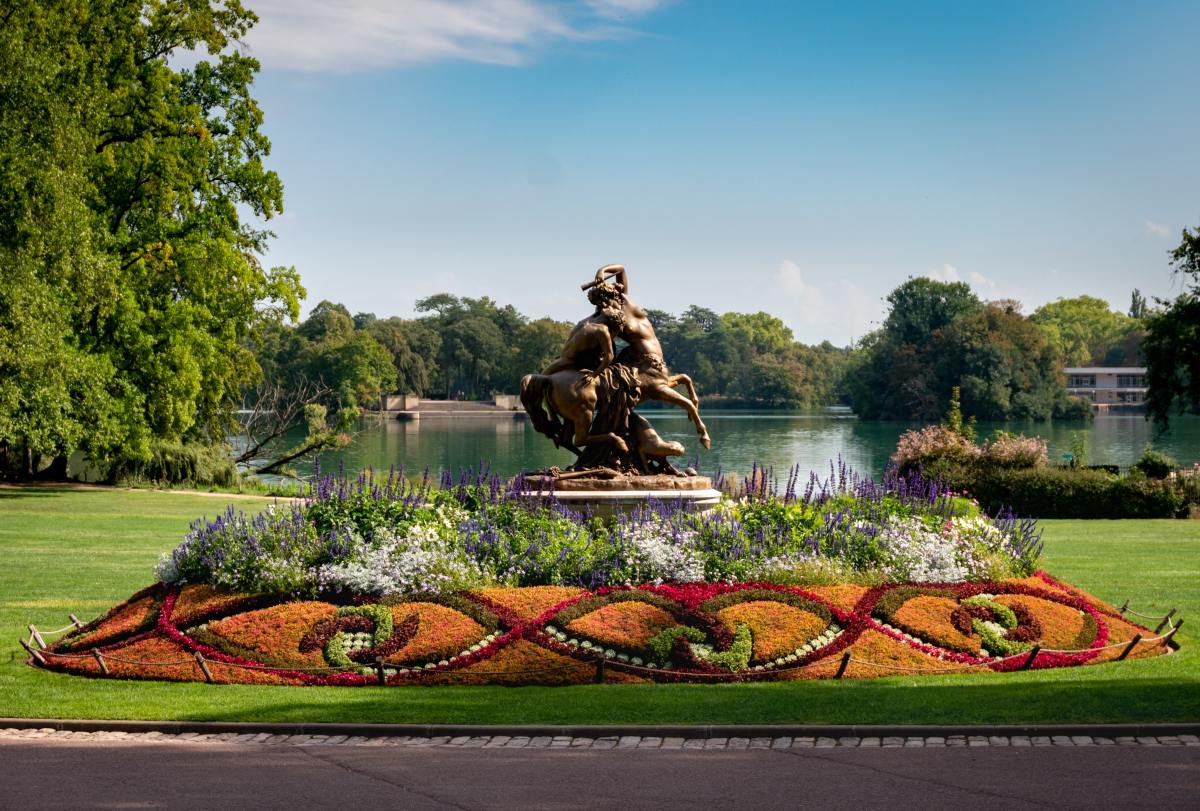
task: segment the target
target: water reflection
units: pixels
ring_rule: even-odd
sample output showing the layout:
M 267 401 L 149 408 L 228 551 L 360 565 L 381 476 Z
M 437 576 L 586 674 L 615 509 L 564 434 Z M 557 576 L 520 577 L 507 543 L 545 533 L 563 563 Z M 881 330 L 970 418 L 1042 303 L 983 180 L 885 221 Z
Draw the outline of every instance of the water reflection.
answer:
M 798 463 L 804 471 L 824 472 L 839 455 L 859 471 L 882 472 L 901 432 L 914 425 L 900 422 L 864 422 L 840 409 L 814 413 L 779 412 L 707 411 L 704 416 L 713 438 L 713 449 L 701 450 L 691 425 L 681 412 L 653 409 L 645 412 L 662 436 L 682 442 L 688 450 L 685 459 L 692 464 L 699 454 L 699 470 L 747 472 L 755 461 L 781 470 Z M 485 417 L 424 418 L 414 422 L 364 418 L 350 447 L 322 455 L 321 466 L 327 470 L 343 465 L 351 473 L 370 466 L 380 471 L 402 463 L 409 471 L 455 469 L 483 464 L 508 477 L 516 472 L 571 464 L 573 456 L 554 447 L 521 417 Z M 1188 465 L 1200 459 L 1200 418 L 1191 417 L 1174 420 L 1170 433 L 1156 438 L 1154 427 L 1138 416 L 1103 416 L 1089 425 L 1065 423 L 981 423 L 977 428 L 983 438 L 1001 429 L 1046 437 L 1052 461 L 1070 451 L 1075 433 L 1083 434 L 1090 462 L 1128 466 L 1150 443 Z M 297 467 L 302 476 L 312 472 L 312 464 Z

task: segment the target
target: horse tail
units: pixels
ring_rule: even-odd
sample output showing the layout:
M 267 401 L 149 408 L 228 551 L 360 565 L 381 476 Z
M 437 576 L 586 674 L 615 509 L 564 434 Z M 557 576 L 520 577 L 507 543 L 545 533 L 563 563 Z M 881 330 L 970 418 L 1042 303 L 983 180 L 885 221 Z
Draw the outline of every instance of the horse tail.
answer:
M 552 385 L 550 376 L 530 374 L 523 377 L 520 383 L 520 400 L 536 431 L 554 440 L 557 446 L 563 423 L 547 396 Z

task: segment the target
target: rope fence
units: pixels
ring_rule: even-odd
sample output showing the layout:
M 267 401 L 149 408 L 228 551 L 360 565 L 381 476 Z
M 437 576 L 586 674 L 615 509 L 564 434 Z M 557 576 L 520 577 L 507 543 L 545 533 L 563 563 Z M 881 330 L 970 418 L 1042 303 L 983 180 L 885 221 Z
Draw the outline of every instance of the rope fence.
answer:
M 45 638 L 59 636 L 86 627 L 74 614 L 68 614 L 71 624 L 55 630 L 42 630 L 29 623 L 29 640 L 19 640 L 22 647 L 42 666 L 49 666 L 48 657 L 70 660 L 95 659 L 102 673 L 110 676 L 109 663 L 137 667 L 169 668 L 198 666 L 208 682 L 215 682 L 209 664 L 255 671 L 286 672 L 317 675 L 352 674 L 367 675 L 374 670 L 380 683 L 386 684 L 387 677 L 407 668 L 401 665 L 388 665 L 381 657 L 370 663 L 360 663 L 357 667 L 315 666 L 278 667 L 244 662 L 229 662 L 204 657 L 198 650 L 191 657 L 177 661 L 139 661 L 105 654 L 96 647 L 80 654 L 49 651 Z M 1061 655 L 1098 654 L 1108 650 L 1124 648 L 1117 661 L 1123 660 L 1140 645 L 1167 644 L 1183 625 L 1184 620 L 1174 621 L 1178 610 L 1173 608 L 1161 616 L 1145 614 L 1131 610 L 1127 599 L 1119 610 L 1121 616 L 1128 614 L 1159 623 L 1150 637 L 1139 633 L 1131 639 L 1099 647 L 1076 650 L 1042 648 L 1037 646 L 1030 650 L 982 661 L 949 663 L 943 668 L 926 668 L 876 662 L 853 656 L 849 650 L 843 652 L 833 679 L 841 679 L 851 663 L 884 670 L 930 674 L 951 673 L 990 668 L 1019 659 L 1024 660 L 1020 669 L 1030 669 L 1041 653 Z M 593 681 L 602 683 L 606 665 L 616 665 L 620 670 L 644 673 L 651 675 L 678 674 L 691 679 L 743 679 L 746 673 L 772 675 L 808 669 L 818 665 L 821 661 L 763 670 L 734 673 L 679 671 L 666 667 L 648 667 L 610 659 L 601 655 L 591 659 L 576 659 L 559 665 L 517 670 L 471 670 L 412 667 L 400 675 L 458 675 L 469 677 L 524 676 L 558 672 L 575 668 L 582 664 L 594 664 L 596 671 Z

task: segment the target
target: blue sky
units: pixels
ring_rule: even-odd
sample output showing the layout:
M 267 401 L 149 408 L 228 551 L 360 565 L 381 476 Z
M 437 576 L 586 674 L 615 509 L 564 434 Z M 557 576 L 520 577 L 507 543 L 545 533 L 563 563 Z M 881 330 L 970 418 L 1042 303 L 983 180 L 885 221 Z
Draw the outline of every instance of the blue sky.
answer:
M 493 0 L 324 3 L 320 0 L 249 0 L 263 19 L 246 44 L 264 65 L 256 87 L 274 148 L 270 163 L 285 183 L 285 206 L 267 262 L 297 266 L 309 291 L 308 307 L 325 298 L 383 315 L 411 315 L 415 299 L 436 292 L 491 296 L 531 315 L 576 320 L 588 310 L 577 286 L 605 262 L 626 263 L 635 300 L 676 313 L 693 303 L 721 311 L 767 311 L 782 317 L 803 341 L 851 342 L 884 317 L 886 292 L 912 274 L 967 281 L 985 298 L 1019 298 L 1028 311 L 1058 297 L 1090 293 L 1126 309 L 1132 287 L 1163 297 L 1174 291 L 1166 257 L 1183 227 L 1200 225 L 1200 163 L 1197 159 L 1200 3 L 802 3 Z

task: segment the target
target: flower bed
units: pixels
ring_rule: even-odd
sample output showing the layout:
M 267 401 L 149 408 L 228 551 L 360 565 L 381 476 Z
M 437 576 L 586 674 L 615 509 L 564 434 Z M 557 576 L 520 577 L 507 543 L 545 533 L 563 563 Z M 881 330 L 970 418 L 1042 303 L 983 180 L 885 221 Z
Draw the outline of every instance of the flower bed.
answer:
M 283 684 L 571 684 L 592 681 L 699 681 L 776 680 L 1069 666 L 1163 653 L 1166 645 L 1108 605 L 1036 569 L 1042 543 L 1035 523 L 1004 515 L 990 517 L 938 484 L 889 474 L 880 484 L 840 467 L 800 488 L 794 470 L 780 491 L 770 471 L 756 470 L 741 484 L 720 480 L 727 497 L 710 513 L 689 512 L 680 505 L 653 503 L 629 516 L 599 517 L 529 497 L 518 481 L 448 476 L 436 487 L 391 475 L 387 480 L 322 478 L 302 504 L 247 517 L 231 509 L 213 522 L 198 522 L 158 567 L 160 582 L 40 652 L 45 667 L 88 675 Z M 1125 651 L 1138 633 L 1147 639 Z
M 695 512 L 671 501 L 653 502 L 632 514 L 608 517 L 576 512 L 560 503 L 530 497 L 519 479 L 507 484 L 495 478 L 443 479 L 440 485 L 413 484 L 397 473 L 378 483 L 368 474 L 354 480 L 321 478 L 303 503 L 249 517 L 231 508 L 215 520 L 195 523 L 180 545 L 158 563 L 157 576 L 166 585 L 206 584 L 220 591 L 335 599 L 342 595 L 384 596 L 530 586 L 592 589 L 637 583 L 766 582 L 778 585 L 982 581 L 1027 576 L 1035 569 L 1042 545 L 1036 524 L 1008 516 L 984 517 L 974 503 L 955 496 L 937 483 L 890 474 L 878 483 L 840 466 L 824 482 L 813 476 L 802 490 L 793 471 L 782 490 L 769 488 L 772 472 L 756 470 L 742 485 L 718 481 L 728 495 L 710 512 Z
M 373 685 L 383 679 L 388 685 L 449 684 L 559 685 L 606 681 L 726 681 L 872 677 L 902 674 L 997 671 L 1092 664 L 1116 659 L 1136 633 L 1147 638 L 1128 653 L 1130 658 L 1163 654 L 1168 647 L 1144 628 L 1106 610 L 1099 601 L 1040 572 L 1032 579 L 935 585 L 886 584 L 865 590 L 849 611 L 823 595 L 792 586 L 763 583 L 652 584 L 550 592 L 518 587 L 380 599 L 356 597 L 337 602 L 283 599 L 258 609 L 235 593 L 216 601 L 203 585 L 151 587 L 95 622 L 58 640 L 42 653 L 46 668 L 90 676 L 265 684 Z M 148 598 L 156 608 L 150 626 L 128 620 L 143 611 Z M 82 641 L 108 639 L 100 653 L 108 672 Z M 222 616 L 192 610 L 200 602 L 228 607 Z M 207 677 L 197 661 L 197 653 L 209 668 Z M 543 609 L 531 616 L 530 604 Z

